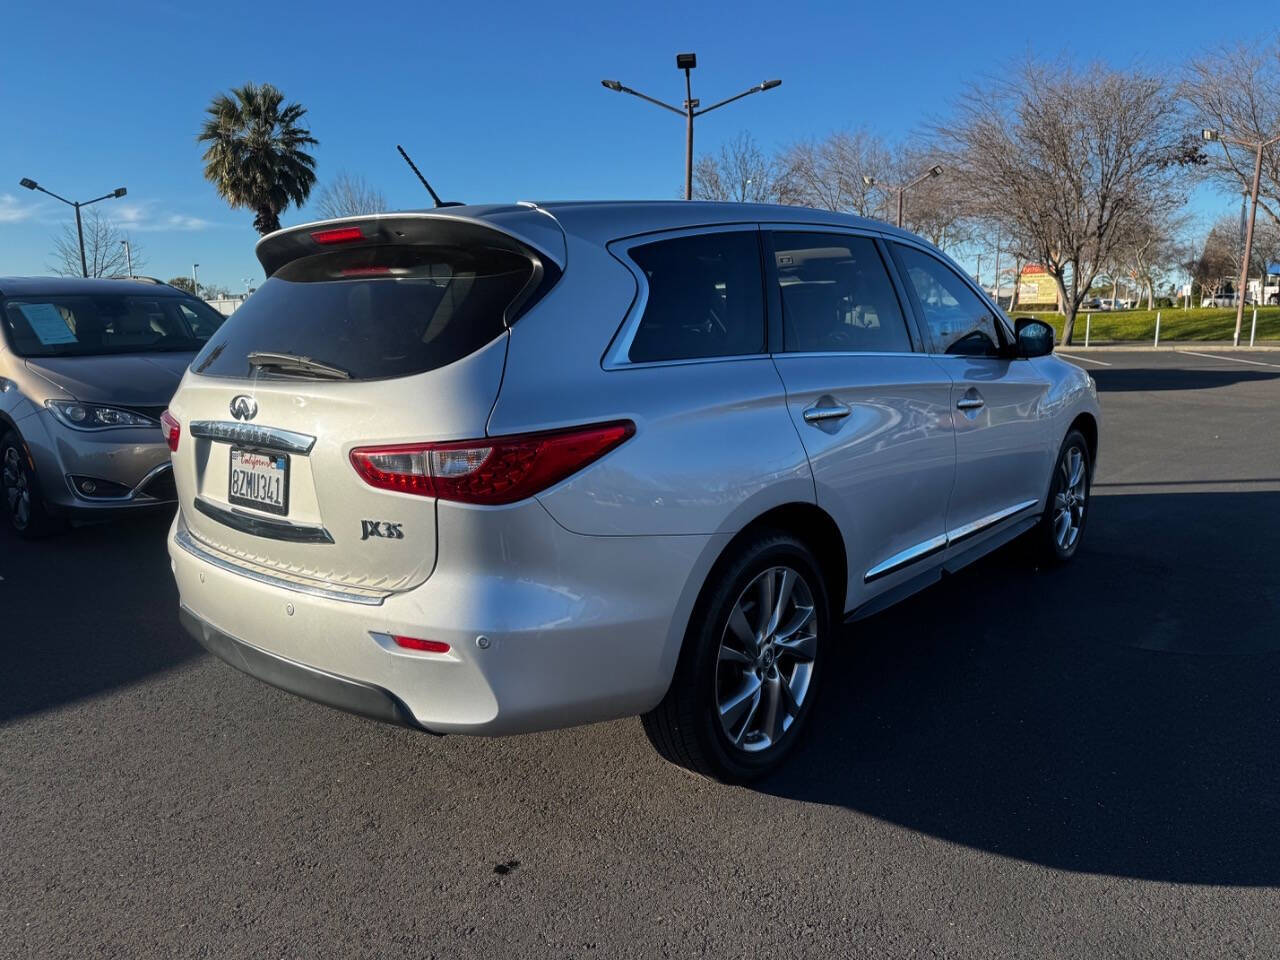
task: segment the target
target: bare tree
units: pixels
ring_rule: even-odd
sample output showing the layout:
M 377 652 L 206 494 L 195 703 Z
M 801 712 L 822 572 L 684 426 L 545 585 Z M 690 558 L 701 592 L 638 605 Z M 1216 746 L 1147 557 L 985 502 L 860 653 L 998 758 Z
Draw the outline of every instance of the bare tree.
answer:
M 1130 225 L 1144 217 L 1161 217 L 1182 204 L 1175 169 L 1191 156 L 1177 120 L 1177 101 L 1161 77 L 1137 72 L 1119 72 L 1097 64 L 1081 72 L 1062 65 L 1028 63 L 1009 79 L 970 89 L 960 100 L 954 119 L 937 130 L 949 150 L 948 169 L 953 170 L 971 212 L 1002 224 L 1014 235 L 1023 238 L 1035 260 L 1043 264 L 1056 283 L 1065 317 L 1063 341 L 1070 344 L 1077 312 L 1098 272 L 1114 259 Z
M 693 198 L 705 200 L 760 203 L 778 203 L 778 163 L 773 159 L 765 156 L 749 133 L 744 131 L 722 146 L 717 154 L 700 157 L 693 170 Z
M 98 211 L 91 209 L 82 213 L 85 262 L 89 277 L 124 277 L 129 275 L 130 256 L 134 274 L 139 273 L 147 260 L 138 241 L 131 240 L 113 223 Z M 47 265 L 51 272 L 61 276 L 82 276 L 80 249 L 75 222 L 71 220 L 53 238 L 52 262 Z M 127 254 L 123 243 L 128 240 L 131 245 Z
M 384 212 L 387 208 L 387 202 L 383 194 L 367 182 L 363 177 L 341 171 L 320 191 L 316 204 L 316 211 L 323 220 Z
M 1280 39 L 1263 48 L 1219 48 L 1187 66 L 1181 89 L 1195 127 L 1213 129 L 1227 137 L 1256 143 L 1280 136 Z M 1199 158 L 1204 177 L 1229 193 L 1251 192 L 1256 150 L 1223 140 L 1215 144 L 1205 144 Z M 1276 223 L 1280 224 L 1280 208 L 1275 200 L 1280 194 L 1280 142 L 1263 149 L 1263 158 L 1259 205 Z
M 882 180 L 891 166 L 890 151 L 879 137 L 864 130 L 835 132 L 822 140 L 801 141 L 788 148 L 781 156 L 780 197 L 783 202 L 866 216 L 876 215 L 883 202 L 881 190 L 864 182 L 864 176 Z
M 1193 290 L 1198 286 L 1203 297 L 1216 298 L 1231 276 L 1239 276 L 1239 248 L 1236 240 L 1237 226 L 1232 218 L 1224 218 L 1210 230 L 1201 247 L 1185 265 L 1192 278 Z

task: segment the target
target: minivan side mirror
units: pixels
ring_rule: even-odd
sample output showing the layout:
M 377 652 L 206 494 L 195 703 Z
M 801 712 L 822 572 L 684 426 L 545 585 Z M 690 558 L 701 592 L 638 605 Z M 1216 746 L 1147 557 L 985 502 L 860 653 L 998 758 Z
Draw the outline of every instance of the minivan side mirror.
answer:
M 1015 329 L 1017 337 L 1017 357 L 1026 358 L 1044 356 L 1053 352 L 1055 339 L 1053 326 L 1041 320 L 1024 317 L 1015 320 Z

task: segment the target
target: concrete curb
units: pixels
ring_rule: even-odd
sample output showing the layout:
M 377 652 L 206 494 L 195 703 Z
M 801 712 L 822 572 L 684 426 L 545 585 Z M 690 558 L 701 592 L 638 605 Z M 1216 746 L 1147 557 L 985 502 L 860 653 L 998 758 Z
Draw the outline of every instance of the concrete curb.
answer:
M 1120 341 L 1113 341 L 1104 344 L 1094 343 L 1087 347 L 1076 344 L 1067 345 L 1055 344 L 1054 352 L 1084 353 L 1116 351 L 1117 352 L 1137 352 L 1174 353 L 1183 350 L 1193 350 L 1207 352 L 1262 352 L 1269 353 L 1280 352 L 1280 343 L 1270 342 L 1265 344 L 1259 343 L 1252 347 L 1246 345 L 1236 346 L 1229 343 L 1214 342 L 1176 341 L 1156 347 L 1148 344 Z

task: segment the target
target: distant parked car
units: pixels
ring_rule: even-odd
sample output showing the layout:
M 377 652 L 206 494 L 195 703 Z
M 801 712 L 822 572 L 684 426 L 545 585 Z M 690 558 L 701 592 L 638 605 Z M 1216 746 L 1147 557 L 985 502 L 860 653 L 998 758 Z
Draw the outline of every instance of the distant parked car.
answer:
M 1225 295 L 1222 294 L 1211 297 L 1206 297 L 1202 299 L 1201 308 L 1212 307 L 1229 307 L 1237 305 L 1237 298 L 1233 295 Z
M 160 282 L 69 278 L 0 278 L 0 505 L 11 528 L 24 537 L 55 531 L 66 519 L 90 520 L 173 503 L 175 496 L 169 452 L 161 430 L 160 417 L 191 359 L 225 319 L 201 300 Z
M 885 607 L 1025 533 L 1050 563 L 1071 559 L 1083 540 L 1100 422 L 1094 382 L 1082 369 L 1052 355 L 1053 328 L 1030 318 L 1012 324 L 959 266 L 923 240 L 879 222 L 792 206 L 652 202 L 479 206 L 345 219 L 274 232 L 256 247 L 268 278 L 195 358 L 165 415 L 181 504 L 168 541 L 186 630 L 231 665 L 278 687 L 368 716 L 438 733 L 509 734 L 639 714 L 656 749 L 671 761 L 715 777 L 741 781 L 772 770 L 799 740 L 822 681 L 840 686 L 833 650 L 841 621 Z

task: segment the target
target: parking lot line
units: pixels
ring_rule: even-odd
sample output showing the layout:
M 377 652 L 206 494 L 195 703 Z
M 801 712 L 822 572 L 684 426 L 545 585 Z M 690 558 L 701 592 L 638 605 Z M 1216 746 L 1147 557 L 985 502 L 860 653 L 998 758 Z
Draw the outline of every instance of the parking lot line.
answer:
M 1177 350 L 1174 352 L 1215 360 L 1219 359 L 1248 364 L 1280 369 L 1280 364 L 1271 363 L 1227 356 L 1219 354 L 1208 354 L 1185 350 Z
M 1068 359 L 1097 364 L 1103 366 L 1111 366 L 1111 363 L 1090 358 L 1064 353 L 1058 350 L 1057 355 Z

